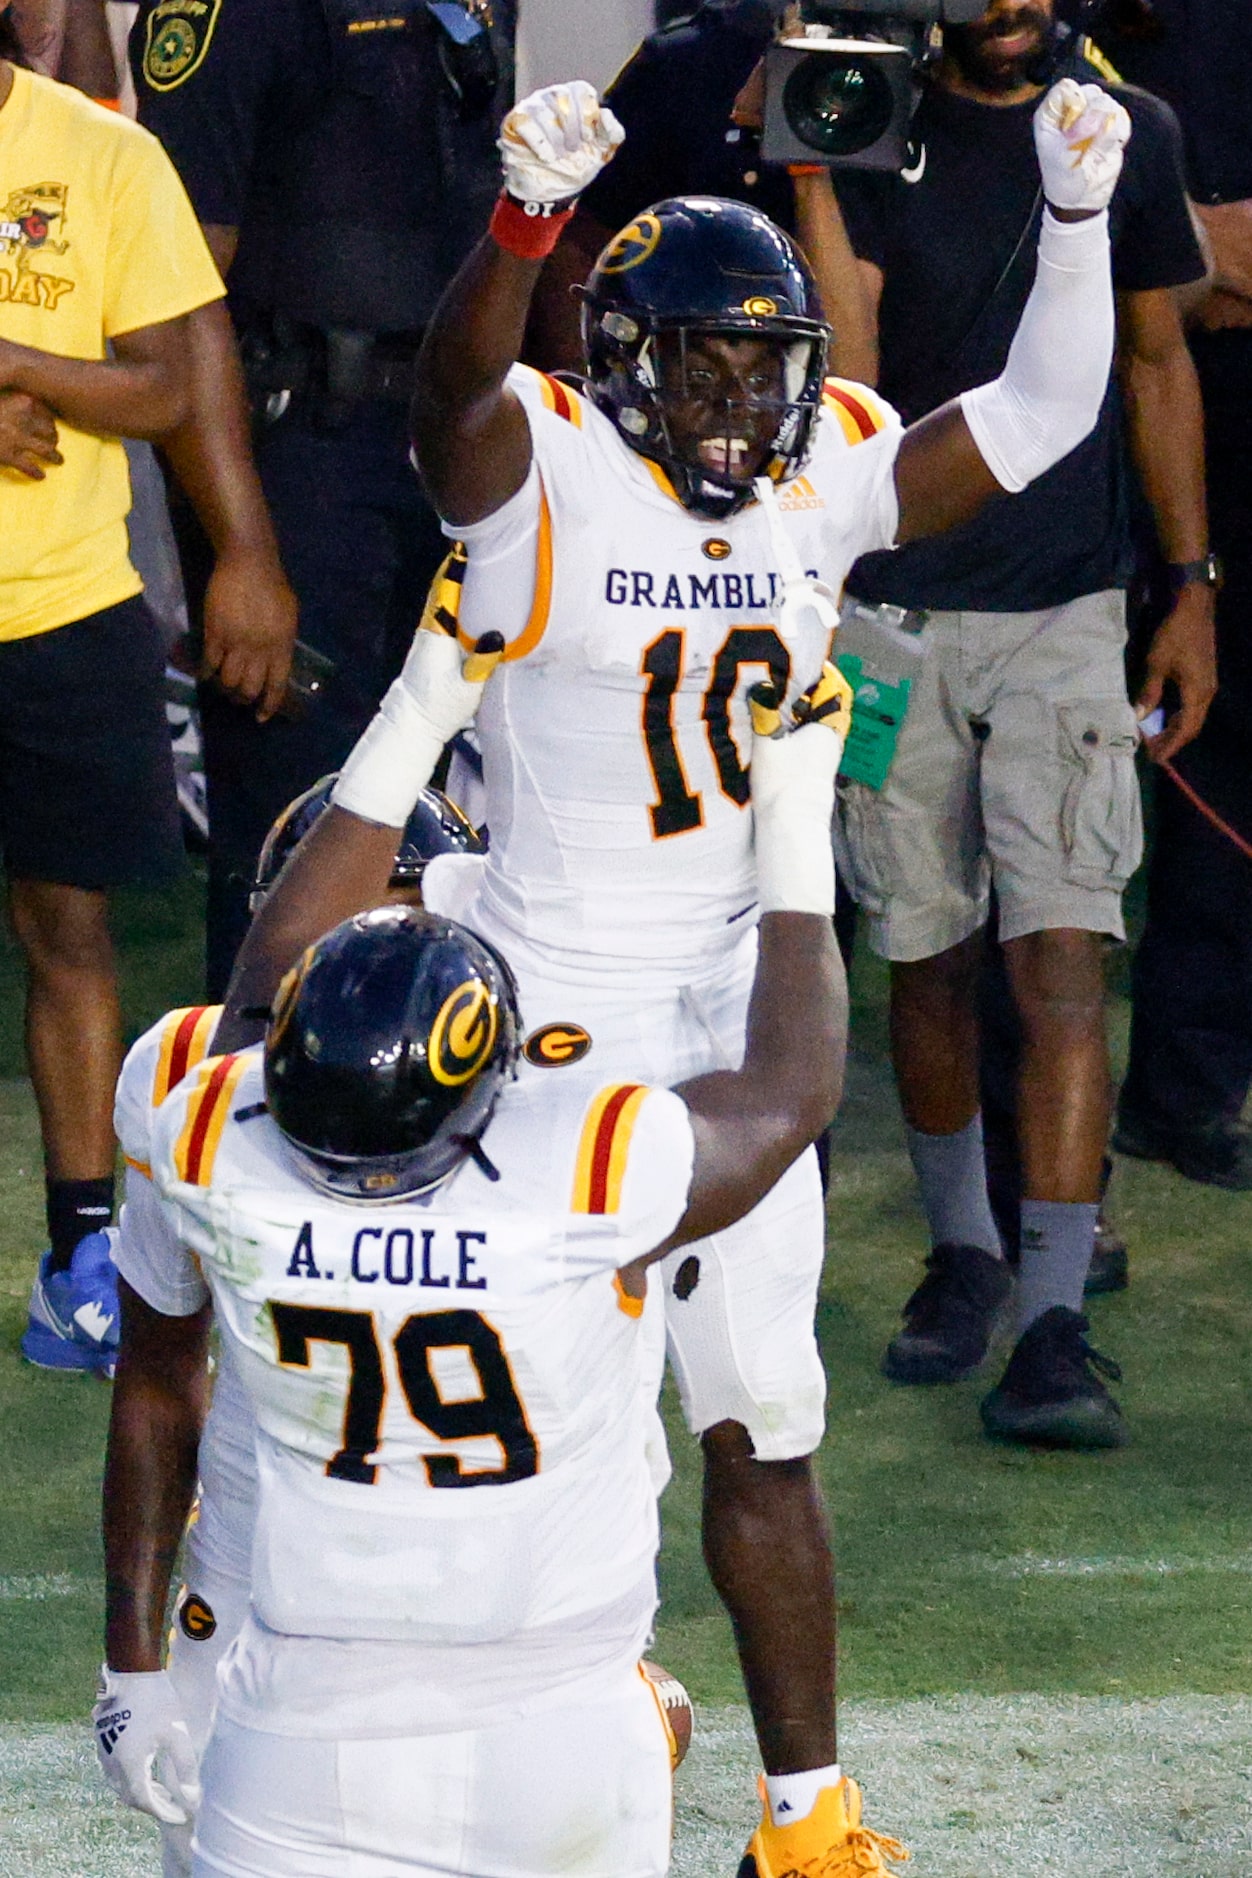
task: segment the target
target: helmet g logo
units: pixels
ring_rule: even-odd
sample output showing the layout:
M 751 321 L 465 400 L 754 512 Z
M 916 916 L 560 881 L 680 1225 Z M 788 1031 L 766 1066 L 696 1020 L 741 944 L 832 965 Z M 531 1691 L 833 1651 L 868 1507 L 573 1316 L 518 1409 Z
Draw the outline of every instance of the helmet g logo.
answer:
M 470 980 L 460 986 L 445 1000 L 431 1028 L 428 1047 L 428 1065 L 434 1080 L 444 1087 L 455 1088 L 468 1083 L 488 1059 L 495 1044 L 498 1025 L 498 1009 L 486 985 L 477 980 Z
M 771 318 L 776 316 L 779 310 L 776 301 L 766 296 L 752 296 L 743 302 L 743 312 L 753 318 Z
M 609 274 L 623 273 L 647 260 L 655 250 L 663 233 L 660 222 L 655 213 L 647 212 L 637 218 L 615 236 L 604 251 L 597 264 L 598 272 Z

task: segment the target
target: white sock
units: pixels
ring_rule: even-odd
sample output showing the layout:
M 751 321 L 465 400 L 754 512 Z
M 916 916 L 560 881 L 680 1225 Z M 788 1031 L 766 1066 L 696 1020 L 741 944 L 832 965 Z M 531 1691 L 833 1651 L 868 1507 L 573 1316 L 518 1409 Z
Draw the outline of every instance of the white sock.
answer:
M 785 1775 L 765 1776 L 765 1786 L 772 1822 L 776 1828 L 798 1823 L 811 1813 L 822 1790 L 837 1785 L 841 1778 L 840 1764 L 836 1763 L 826 1767 Z

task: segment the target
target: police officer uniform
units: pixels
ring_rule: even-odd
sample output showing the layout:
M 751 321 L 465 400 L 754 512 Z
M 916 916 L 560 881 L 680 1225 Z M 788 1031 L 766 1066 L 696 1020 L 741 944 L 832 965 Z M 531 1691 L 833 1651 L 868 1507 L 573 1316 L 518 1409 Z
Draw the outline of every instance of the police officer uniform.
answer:
M 257 464 L 287 574 L 300 602 L 300 641 L 326 661 L 302 713 L 258 725 L 252 712 L 206 685 L 201 696 L 211 828 L 208 947 L 209 993 L 219 995 L 246 925 L 248 891 L 265 831 L 291 796 L 342 762 L 402 661 L 444 544 L 408 460 L 407 411 L 420 335 L 443 288 L 485 228 L 499 185 L 495 132 L 511 95 L 513 0 L 222 0 L 145 0 L 130 40 L 140 117 L 170 151 L 201 221 L 239 230 L 229 298 L 252 394 Z M 210 566 L 208 546 L 185 513 L 179 526 L 191 599 L 202 594 Z
M 761 163 L 757 135 L 730 122 L 735 99 L 774 36 L 774 18 L 767 0 L 707 0 L 690 14 L 646 39 L 606 92 L 606 99 L 626 131 L 626 140 L 614 161 L 580 198 L 580 208 L 610 229 L 622 227 L 647 204 L 671 196 L 701 193 L 749 203 L 789 232 L 795 231 L 793 188 L 785 170 Z

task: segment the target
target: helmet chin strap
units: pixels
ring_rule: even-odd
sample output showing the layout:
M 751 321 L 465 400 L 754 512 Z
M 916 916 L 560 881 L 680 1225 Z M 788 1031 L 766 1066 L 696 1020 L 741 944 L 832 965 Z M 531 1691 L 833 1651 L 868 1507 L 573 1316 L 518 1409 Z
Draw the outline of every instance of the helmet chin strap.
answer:
M 817 676 L 817 672 L 797 673 L 797 652 L 802 633 L 815 632 L 823 649 L 817 654 L 819 667 L 827 646 L 840 623 L 836 596 L 829 585 L 804 572 L 795 544 L 787 531 L 779 503 L 777 487 L 767 475 L 756 478 L 753 487 L 764 511 L 772 549 L 783 583 L 777 611 L 777 630 L 792 659 L 791 682 L 788 689 L 788 702 L 804 692 Z

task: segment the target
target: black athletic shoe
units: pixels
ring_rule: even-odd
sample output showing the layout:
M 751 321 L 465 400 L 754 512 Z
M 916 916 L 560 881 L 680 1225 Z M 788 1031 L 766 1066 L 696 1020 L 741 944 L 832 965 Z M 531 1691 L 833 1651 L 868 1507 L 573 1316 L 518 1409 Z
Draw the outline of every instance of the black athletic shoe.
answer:
M 1096 1224 L 1092 1256 L 1084 1286 L 1085 1296 L 1101 1295 L 1126 1289 L 1129 1281 L 1128 1260 L 1128 1247 L 1102 1210 Z
M 1094 1350 L 1086 1340 L 1087 1320 L 1067 1307 L 1056 1306 L 1046 1312 L 1026 1329 L 1015 1348 L 999 1385 L 984 1398 L 979 1408 L 986 1432 L 993 1437 L 1028 1444 L 1081 1449 L 1100 1449 L 1122 1446 L 1129 1438 L 1121 1412 L 1100 1377 L 1121 1381 L 1120 1366 Z
M 926 1261 L 926 1276 L 903 1307 L 904 1328 L 888 1346 L 881 1364 L 882 1373 L 896 1383 L 918 1385 L 954 1382 L 974 1372 L 984 1360 L 999 1312 L 1012 1288 L 1012 1276 L 1003 1260 L 978 1247 L 948 1244 L 933 1248 Z
M 1117 1152 L 1136 1158 L 1164 1162 L 1190 1180 L 1234 1191 L 1252 1191 L 1252 1132 L 1245 1125 L 1225 1119 L 1193 1128 L 1172 1128 L 1124 1110 L 1119 1115 L 1112 1145 Z

